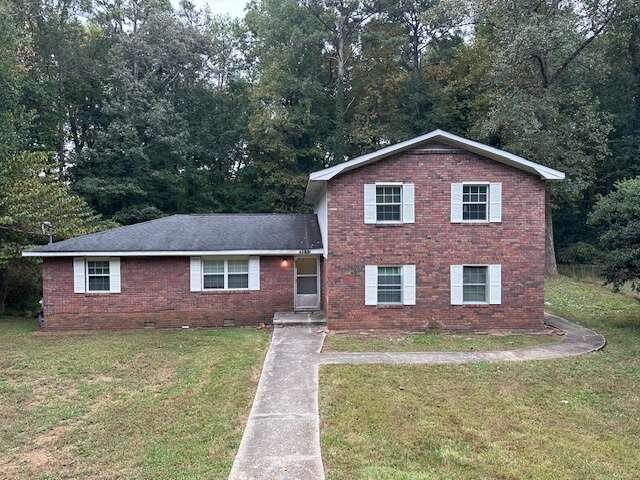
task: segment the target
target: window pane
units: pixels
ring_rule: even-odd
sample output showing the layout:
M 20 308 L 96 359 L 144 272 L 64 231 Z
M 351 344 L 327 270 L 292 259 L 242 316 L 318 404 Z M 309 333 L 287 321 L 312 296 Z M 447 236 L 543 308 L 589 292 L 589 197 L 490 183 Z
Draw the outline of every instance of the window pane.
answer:
M 213 275 L 209 274 L 204 274 L 204 289 L 224 289 L 224 275 L 218 274 Z
M 487 208 L 486 203 L 484 204 L 480 203 L 476 204 L 470 203 L 472 204 L 463 204 L 463 220 L 486 220 L 487 216 L 486 212 Z
M 401 186 L 376 186 L 376 203 L 401 203 Z
M 382 289 L 378 288 L 378 303 L 401 303 L 401 288 L 393 289 Z
M 378 275 L 395 275 L 399 276 L 401 273 L 401 268 L 399 267 L 378 267 Z
M 465 266 L 463 270 L 463 280 L 465 284 L 486 284 L 486 275 L 487 267 L 481 266 L 477 267 L 471 266 Z
M 248 260 L 228 260 L 228 273 L 248 273 Z
M 295 260 L 296 264 L 296 268 L 297 274 L 317 274 L 317 263 L 315 258 L 298 258 Z
M 110 291 L 110 276 L 89 276 L 88 281 L 88 287 L 89 291 Z
M 463 301 L 468 302 L 486 302 L 486 285 L 465 285 L 463 291 Z
M 487 267 L 470 267 L 463 267 L 463 301 L 468 302 L 485 302 L 487 299 L 487 291 L 486 287 L 487 279 Z
M 203 271 L 206 274 L 224 274 L 224 261 L 220 260 L 204 260 Z
M 487 220 L 487 209 L 488 185 L 463 185 L 463 220 Z
M 95 274 L 96 275 L 109 275 L 109 261 L 87 261 L 88 270 L 88 274 L 91 275 Z
M 400 205 L 377 205 L 377 221 L 400 221 Z
M 400 286 L 401 284 L 401 277 L 398 275 L 379 275 L 378 278 L 378 285 L 381 286 L 395 286 L 393 285 Z
M 402 283 L 400 267 L 378 267 L 378 303 L 401 303 L 401 288 Z
M 297 277 L 297 294 L 317 294 L 317 277 Z
M 235 288 L 248 288 L 248 274 L 230 274 L 228 277 L 228 288 L 232 289 Z

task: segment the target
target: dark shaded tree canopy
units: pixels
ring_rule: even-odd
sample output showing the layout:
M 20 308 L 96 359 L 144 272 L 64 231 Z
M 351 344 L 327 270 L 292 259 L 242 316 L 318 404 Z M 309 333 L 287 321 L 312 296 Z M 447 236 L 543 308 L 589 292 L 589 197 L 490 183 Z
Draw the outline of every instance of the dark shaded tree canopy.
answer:
M 63 192 L 91 208 L 79 216 L 97 224 L 105 220 L 127 224 L 178 212 L 309 211 L 302 201 L 308 173 L 370 150 L 440 127 L 488 143 L 567 172 L 568 180 L 550 188 L 548 252 L 580 242 L 595 243 L 596 231 L 586 220 L 597 198 L 613 190 L 618 181 L 640 175 L 640 4 L 633 0 L 582 0 L 578 1 L 438 0 L 253 0 L 242 19 L 213 16 L 184 0 L 177 9 L 167 0 L 5 0 L 0 3 L 0 160 L 7 172 L 25 172 L 39 164 L 43 177 L 60 183 Z M 9 227 L 6 213 L 0 210 L 0 226 Z M 71 230 L 60 224 L 57 235 L 68 235 Z M 51 220 L 45 210 L 35 222 Z M 16 241 L 0 234 L 2 244 Z M 18 242 L 39 241 L 31 236 Z

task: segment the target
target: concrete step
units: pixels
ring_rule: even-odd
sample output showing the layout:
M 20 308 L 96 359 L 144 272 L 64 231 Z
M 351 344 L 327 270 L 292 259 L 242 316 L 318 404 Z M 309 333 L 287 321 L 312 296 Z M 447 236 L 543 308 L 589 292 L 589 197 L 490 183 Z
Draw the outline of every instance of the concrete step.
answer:
M 324 325 L 326 322 L 324 314 L 322 311 L 314 311 L 310 312 L 277 312 L 274 314 L 273 321 L 274 326 L 313 325 Z

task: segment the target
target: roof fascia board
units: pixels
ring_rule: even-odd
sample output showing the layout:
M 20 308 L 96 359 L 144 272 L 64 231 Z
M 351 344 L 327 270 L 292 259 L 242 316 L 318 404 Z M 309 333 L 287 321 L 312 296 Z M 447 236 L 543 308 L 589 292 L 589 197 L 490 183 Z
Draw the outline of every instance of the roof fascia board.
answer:
M 536 163 L 505 151 L 440 130 L 435 130 L 424 135 L 396 144 L 386 147 L 371 153 L 360 156 L 338 165 L 311 173 L 309 178 L 310 182 L 319 181 L 327 181 L 339 174 L 369 163 L 403 151 L 415 145 L 431 140 L 442 140 L 453 145 L 490 158 L 497 161 L 538 175 L 546 180 L 561 180 L 565 178 L 564 173 Z
M 209 256 L 256 255 L 260 256 L 301 255 L 323 255 L 323 249 L 313 249 L 309 250 L 302 249 L 298 250 L 240 250 L 218 251 L 95 251 L 97 252 L 87 251 L 53 252 L 39 251 L 23 251 L 21 256 L 26 257 L 97 257 L 101 256 L 106 257 L 127 257 L 150 256 Z

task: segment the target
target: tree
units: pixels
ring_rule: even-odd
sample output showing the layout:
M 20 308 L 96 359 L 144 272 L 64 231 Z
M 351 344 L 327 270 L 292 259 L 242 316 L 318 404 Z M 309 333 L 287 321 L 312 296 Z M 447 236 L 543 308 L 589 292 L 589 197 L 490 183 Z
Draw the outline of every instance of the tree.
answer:
M 55 151 L 57 167 L 63 175 L 69 164 L 69 142 L 73 142 L 77 149 L 90 142 L 95 125 L 96 110 L 101 103 L 99 86 L 101 77 L 100 64 L 94 61 L 99 46 L 93 32 L 84 26 L 81 19 L 90 9 L 90 3 L 85 0 L 12 0 L 14 17 L 24 25 L 25 32 L 30 38 L 30 55 L 23 56 L 34 77 L 24 85 L 25 93 L 23 100 L 24 105 L 38 113 L 31 123 L 31 137 L 38 140 L 41 151 Z
M 640 164 L 637 160 L 640 156 L 640 3 L 628 0 L 619 1 L 620 13 L 610 32 L 601 44 L 603 62 L 600 69 L 603 74 L 595 79 L 593 89 L 604 109 L 611 114 L 614 129 L 609 140 L 609 147 L 611 154 L 602 164 L 599 170 L 595 191 L 602 194 L 610 191 L 618 180 L 640 175 Z
M 328 160 L 333 132 L 331 104 L 331 78 L 324 49 L 329 36 L 308 10 L 294 1 L 266 0 L 250 6 L 246 20 L 252 40 L 249 56 L 256 60 L 252 75 L 255 79 L 250 91 L 249 131 L 246 166 L 239 174 L 252 190 L 247 205 L 257 211 L 291 212 L 303 209 L 303 198 L 308 172 L 324 167 Z
M 74 188 L 100 212 L 125 225 L 178 211 L 184 185 L 184 173 L 189 167 L 189 131 L 185 120 L 178 110 L 175 98 L 183 83 L 196 79 L 204 61 L 203 44 L 198 32 L 178 20 L 168 3 L 132 0 L 122 9 L 104 15 L 104 28 L 124 28 L 111 39 L 107 66 L 109 73 L 104 86 L 109 95 L 103 104 L 102 125 L 90 149 L 78 156 L 72 170 Z
M 185 119 L 190 137 L 187 153 L 188 159 L 184 174 L 184 186 L 178 205 L 179 211 L 242 211 L 250 207 L 248 200 L 250 189 L 245 187 L 241 173 L 247 164 L 247 149 L 250 89 L 248 48 L 247 26 L 237 20 L 221 17 L 211 17 L 191 11 L 189 15 L 191 25 L 199 31 L 202 38 L 205 59 L 198 77 L 180 86 L 176 93 L 175 102 L 178 114 Z
M 610 126 L 607 116 L 601 112 L 585 80 L 600 61 L 588 48 L 612 23 L 618 14 L 615 3 L 609 0 L 580 3 L 548 2 L 477 2 L 476 7 L 476 50 L 484 59 L 484 91 L 478 101 L 475 132 L 484 139 L 536 161 L 554 167 L 567 173 L 567 181 L 549 187 L 546 206 L 546 274 L 557 274 L 554 246 L 552 208 L 561 203 L 575 204 L 595 180 L 596 166 L 607 156 L 607 142 Z
M 115 225 L 104 221 L 90 209 L 84 200 L 73 194 L 65 184 L 59 181 L 55 162 L 50 161 L 46 153 L 23 152 L 3 158 L 0 164 L 0 313 L 4 311 L 8 285 L 6 280 L 10 270 L 20 259 L 21 252 L 27 245 L 42 242 L 41 226 L 45 222 L 51 222 L 55 239 L 62 239 L 99 230 Z
M 617 289 L 628 282 L 635 291 L 640 290 L 640 177 L 628 180 L 617 182 L 613 191 L 605 196 L 600 196 L 589 216 L 589 223 L 598 229 L 600 246 L 604 254 L 604 277 L 608 283 L 612 283 Z
M 454 53 L 462 44 L 463 28 L 468 20 L 465 2 L 446 0 L 403 0 L 388 2 L 384 10 L 384 16 L 402 32 L 401 61 L 400 66 L 407 74 L 404 84 L 396 93 L 406 117 L 405 122 L 411 135 L 421 134 L 434 127 L 434 111 L 443 106 L 436 105 L 442 96 L 438 84 L 430 79 L 428 74 L 431 66 L 444 67 L 443 63 L 453 57 L 448 53 Z M 455 81 L 455 78 L 448 77 L 447 82 Z M 452 44 L 457 47 L 448 52 Z M 445 125 L 438 125 L 439 129 Z
M 334 127 L 331 164 L 344 162 L 347 142 L 346 136 L 345 121 L 350 63 L 358 47 L 362 27 L 366 24 L 369 19 L 379 12 L 379 2 L 372 0 L 305 0 L 301 3 L 307 6 L 309 10 L 318 20 L 330 37 L 328 45 L 332 60 L 335 62 L 335 95 Z

